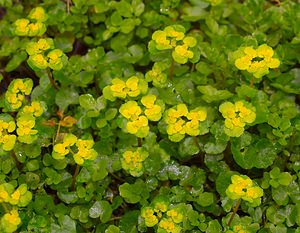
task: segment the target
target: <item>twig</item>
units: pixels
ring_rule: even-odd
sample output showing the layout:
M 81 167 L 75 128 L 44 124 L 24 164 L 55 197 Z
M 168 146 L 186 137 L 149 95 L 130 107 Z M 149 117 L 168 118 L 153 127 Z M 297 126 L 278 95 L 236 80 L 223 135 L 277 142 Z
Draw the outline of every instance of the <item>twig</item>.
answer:
M 52 87 L 55 89 L 58 89 L 58 87 L 55 82 L 52 76 L 52 74 L 50 70 L 51 69 L 46 69 L 47 71 L 48 77 Z
M 3 202 L 1 202 L 1 204 L 5 212 L 8 213 L 10 212 L 5 203 Z
M 67 0 L 67 13 L 70 14 L 70 0 Z
M 72 183 L 71 190 L 74 191 L 75 189 L 76 178 L 78 174 L 80 169 L 80 165 L 78 163 L 75 170 L 75 171 L 72 178 Z
M 173 79 L 174 73 L 174 68 L 175 62 L 173 58 L 172 57 L 172 61 L 170 67 L 169 74 L 169 78 L 172 82 Z
M 137 139 L 138 143 L 138 147 L 142 147 L 142 139 L 138 137 Z
M 233 219 L 238 210 L 241 203 L 241 199 L 238 199 L 238 200 L 234 208 L 233 207 L 233 212 L 229 220 L 227 225 L 230 226 Z

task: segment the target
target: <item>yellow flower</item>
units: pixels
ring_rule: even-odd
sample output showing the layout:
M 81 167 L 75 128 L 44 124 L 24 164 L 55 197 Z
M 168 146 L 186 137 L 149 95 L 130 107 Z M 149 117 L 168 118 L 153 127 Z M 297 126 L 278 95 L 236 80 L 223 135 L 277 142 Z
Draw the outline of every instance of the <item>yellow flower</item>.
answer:
M 27 35 L 29 30 L 28 26 L 30 22 L 28 19 L 25 19 L 24 18 L 16 20 L 14 24 L 15 24 L 15 34 L 19 36 L 25 36 Z
M 167 127 L 167 132 L 169 135 L 178 134 L 185 134 L 185 130 L 184 127 L 185 121 L 181 119 L 179 119 L 179 120 L 172 124 L 169 124 Z
M 121 161 L 122 167 L 122 168 L 126 170 L 133 176 L 138 177 L 142 175 L 143 173 L 143 162 L 148 156 L 149 155 L 147 151 L 146 151 L 141 148 L 138 148 L 134 151 L 128 150 L 123 153 L 123 157 Z
M 172 221 L 175 223 L 179 223 L 183 221 L 183 214 L 179 212 L 179 211 L 175 209 L 172 209 L 167 212 L 167 216 L 171 217 Z
M 225 123 L 224 127 L 225 133 L 229 136 L 234 137 L 238 137 L 242 135 L 244 131 L 244 126 L 248 123 L 253 123 L 255 120 L 256 116 L 255 112 L 255 108 L 248 104 L 247 107 L 243 101 L 237 101 L 234 105 L 230 102 L 224 102 L 224 103 L 220 105 L 219 110 L 222 114 L 225 119 Z
M 173 222 L 171 218 L 164 218 L 160 221 L 159 226 L 159 227 L 163 229 L 168 233 L 179 233 L 181 232 L 181 228 Z
M 255 186 L 252 180 L 248 177 L 243 175 L 241 176 L 237 175 L 233 175 L 231 178 L 232 183 L 230 184 L 226 190 L 226 193 L 228 197 L 234 200 L 242 198 L 242 199 L 247 201 L 251 203 L 263 196 L 263 191 L 259 186 Z
M 43 113 L 43 109 L 40 102 L 36 101 L 33 101 L 30 106 L 25 106 L 23 109 L 23 113 L 26 114 L 31 114 L 36 117 L 38 117 L 42 115 Z
M 39 54 L 34 54 L 36 55 L 31 55 L 28 60 L 28 62 L 32 62 L 34 65 L 40 69 L 46 69 L 48 67 L 48 63 L 45 57 L 43 56 L 45 55 Z
M 69 147 L 73 146 L 77 141 L 77 137 L 74 135 L 70 133 L 65 135 L 62 143 L 59 143 L 54 145 L 52 155 L 54 159 L 59 159 L 57 160 L 64 159 L 65 157 L 65 155 L 69 154 L 70 150 L 69 151 Z
M 173 27 L 174 26 L 167 26 L 164 30 L 164 31 L 168 37 L 172 37 L 176 39 L 174 40 L 180 41 L 178 40 L 183 40 L 184 36 L 185 36 L 184 33 L 185 32 L 180 32 L 175 30 Z
M 195 136 L 199 135 L 200 130 L 199 129 L 199 122 L 195 120 L 191 120 L 193 121 L 186 122 L 185 126 L 184 124 L 184 129 L 185 133 L 191 136 Z
M 156 225 L 158 223 L 158 219 L 154 214 L 154 212 L 152 208 L 150 207 L 147 207 L 143 208 L 141 212 L 141 216 L 143 217 L 145 221 L 145 225 L 148 227 L 152 227 Z
M 33 8 L 30 12 L 28 16 L 29 19 L 31 19 L 35 20 L 39 22 L 43 22 L 47 20 L 48 17 L 45 11 L 42 7 L 35 7 L 37 8 Z
M 135 97 L 139 95 L 140 94 L 139 85 L 138 86 L 139 82 L 139 78 L 137 76 L 133 76 L 127 80 L 126 83 L 126 89 L 125 89 L 128 96 L 133 97 Z
M 144 96 L 141 100 L 142 103 L 146 108 L 144 112 L 148 119 L 154 121 L 158 121 L 161 117 L 162 113 L 162 109 L 161 106 L 154 104 L 156 100 L 156 96 L 154 95 L 146 95 L 148 96 Z
M 11 233 L 16 231 L 18 227 L 21 223 L 21 219 L 20 219 L 18 211 L 15 208 L 8 213 L 4 214 L 0 221 L 1 227 L 1 228 L 5 230 L 4 232 L 7 233 Z
M 32 135 L 37 134 L 37 132 L 39 131 L 31 129 L 35 126 L 35 121 L 34 117 L 27 117 L 27 115 L 25 116 L 21 116 L 21 117 L 17 119 L 17 125 L 18 127 L 16 131 L 19 136 Z
M 159 50 L 163 50 L 172 48 L 171 43 L 170 45 L 170 40 L 167 39 L 167 33 L 165 31 L 157 30 L 159 31 L 155 31 L 152 36 L 152 41 L 153 39 L 156 43 L 156 48 Z
M 63 53 L 60 49 L 55 49 L 51 51 L 50 51 L 47 55 L 49 66 L 51 69 L 56 70 L 60 70 L 63 66 L 62 58 L 63 54 Z
M 242 49 L 243 55 L 237 59 L 235 61 L 235 65 L 238 69 L 242 70 L 246 70 L 250 73 L 253 73 L 254 77 L 259 78 L 269 73 L 269 68 L 275 68 L 279 67 L 280 63 L 280 62 L 277 58 L 273 58 L 274 52 L 272 48 L 265 44 L 259 46 L 256 50 L 251 47 L 246 47 Z
M 130 121 L 127 123 L 126 128 L 128 132 L 132 134 L 136 134 L 139 138 L 140 137 L 142 136 L 138 136 L 139 135 L 139 131 L 141 130 L 145 133 L 142 133 L 147 135 L 149 130 L 148 121 L 147 117 L 143 116 L 139 116 L 136 120 Z
M 127 119 L 132 121 L 137 120 L 139 116 L 142 112 L 141 108 L 138 105 L 136 101 L 128 101 L 120 107 L 119 111 L 123 117 L 124 116 Z
M 2 183 L 0 186 L 0 203 L 3 202 L 8 202 L 10 198 L 9 194 L 4 185 Z
M 118 78 L 114 78 L 112 81 L 112 86 L 111 84 L 110 88 L 112 92 L 112 95 L 115 97 L 124 98 L 122 99 L 126 98 L 127 93 L 126 93 L 124 89 L 125 89 L 126 85 L 124 81 Z
M 85 160 L 93 160 L 96 158 L 97 154 L 97 152 L 93 149 L 94 141 L 92 140 L 88 140 L 78 139 L 76 143 L 77 149 L 78 147 L 78 151 L 77 153 L 73 155 L 73 157 L 76 163 L 80 165 L 84 163 Z

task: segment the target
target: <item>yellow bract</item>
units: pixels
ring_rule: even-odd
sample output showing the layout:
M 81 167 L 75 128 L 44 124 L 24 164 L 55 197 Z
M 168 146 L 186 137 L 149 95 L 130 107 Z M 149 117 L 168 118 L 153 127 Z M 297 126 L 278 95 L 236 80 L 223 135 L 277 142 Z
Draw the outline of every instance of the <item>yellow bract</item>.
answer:
M 93 149 L 94 141 L 92 140 L 86 140 L 78 139 L 76 143 L 77 149 L 78 147 L 78 151 L 77 153 L 73 155 L 73 157 L 76 163 L 80 165 L 84 163 L 85 160 L 94 160 L 97 156 L 97 152 Z
M 143 162 L 148 156 L 149 155 L 147 151 L 146 151 L 141 148 L 137 148 L 136 150 L 128 150 L 123 153 L 123 157 L 121 161 L 123 169 L 127 170 L 131 175 L 137 177 L 142 175 L 143 173 Z
M 16 79 L 12 81 L 6 93 L 5 94 L 5 98 L 8 103 L 13 111 L 19 109 L 22 105 L 22 103 L 25 97 L 25 95 L 29 95 L 31 92 L 33 84 L 32 80 L 30 79 L 24 78 L 26 79 Z
M 42 115 L 43 113 L 43 109 L 41 103 L 37 101 L 33 101 L 30 106 L 25 106 L 23 109 L 23 113 L 26 114 L 31 114 L 36 117 L 38 117 Z
M 246 47 L 241 49 L 243 54 L 242 56 L 235 60 L 235 65 L 238 69 L 242 70 L 246 70 L 251 73 L 253 73 L 254 77 L 259 78 L 269 73 L 269 68 L 275 68 L 279 67 L 280 63 L 279 59 L 275 58 L 273 58 L 274 52 L 272 48 L 265 44 L 259 46 L 256 50 L 251 47 Z
M 247 107 L 243 101 L 238 101 L 234 104 L 230 102 L 224 102 L 224 103 L 220 105 L 219 110 L 222 114 L 225 119 L 225 121 L 224 130 L 227 135 L 233 137 L 238 137 L 242 135 L 244 131 L 244 128 L 247 123 L 251 123 L 255 121 L 256 116 L 254 107 L 248 103 L 247 102 Z
M 24 18 L 16 20 L 14 24 L 15 26 L 15 34 L 19 36 L 40 36 L 46 32 L 46 25 L 44 24 L 48 17 L 45 11 L 42 7 L 37 7 L 32 9 L 27 18 L 29 19 Z
M 148 119 L 152 121 L 157 121 L 161 118 L 162 114 L 162 109 L 160 105 L 155 104 L 156 99 L 157 99 L 155 95 L 146 95 L 148 96 L 144 96 L 141 100 L 142 103 L 146 108 L 144 112 Z
M 77 137 L 75 135 L 71 134 L 66 134 L 64 138 L 62 143 L 57 143 L 59 144 L 54 145 L 52 155 L 54 159 L 64 159 L 65 157 L 65 155 L 69 154 L 70 150 L 68 149 L 69 147 L 74 145 L 77 141 Z
M 142 209 L 141 215 L 144 219 L 145 221 L 145 225 L 148 227 L 152 227 L 158 223 L 158 218 L 154 215 L 154 211 L 151 207 L 147 207 Z
M 195 136 L 199 135 L 200 131 L 199 129 L 200 125 L 200 122 L 206 121 L 207 115 L 206 109 L 199 107 L 190 111 L 188 111 L 187 105 L 183 104 L 178 104 L 178 105 L 172 108 L 168 109 L 165 113 L 164 117 L 165 121 L 167 124 L 167 132 L 171 141 L 177 142 L 183 139 L 186 133 L 187 134 L 191 136 Z
M 232 183 L 230 184 L 226 190 L 226 193 L 228 197 L 234 200 L 238 199 L 242 199 L 252 203 L 256 200 L 263 196 L 263 191 L 260 187 L 255 185 L 252 180 L 248 177 L 243 175 L 239 176 L 240 175 L 233 175 L 231 178 Z
M 1 218 L 0 223 L 3 230 L 4 228 L 6 233 L 11 233 L 17 230 L 19 224 L 21 224 L 21 219 L 20 219 L 18 211 L 15 208 L 8 213 L 4 214 L 5 215 Z

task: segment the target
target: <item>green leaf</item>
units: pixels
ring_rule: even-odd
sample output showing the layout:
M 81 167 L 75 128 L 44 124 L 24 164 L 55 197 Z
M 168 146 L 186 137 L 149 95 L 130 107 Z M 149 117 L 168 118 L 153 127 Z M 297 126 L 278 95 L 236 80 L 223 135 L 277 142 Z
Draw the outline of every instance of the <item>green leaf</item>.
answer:
M 27 56 L 27 53 L 24 51 L 21 52 L 13 55 L 13 56 L 9 61 L 6 66 L 5 69 L 6 72 L 10 72 L 14 70 L 19 67 L 21 63 L 25 60 L 26 60 Z
M 138 216 L 140 215 L 140 211 L 138 210 L 133 210 L 135 211 L 130 211 L 124 214 L 120 221 L 119 227 L 121 231 L 121 232 L 132 233 L 136 233 L 139 231 L 137 230 Z
M 230 92 L 226 90 L 218 90 L 215 88 L 209 85 L 205 85 L 207 86 L 197 86 L 197 89 L 203 94 L 202 99 L 208 103 L 214 102 L 215 101 L 219 101 L 227 99 L 233 96 L 234 95 Z
M 77 92 L 74 88 L 60 88 L 56 94 L 55 98 L 55 102 L 59 107 L 61 110 L 65 110 L 68 106 L 74 104 L 78 104 L 79 102 L 79 96 Z
M 105 233 L 120 233 L 120 231 L 119 227 L 112 225 L 110 225 L 105 231 Z
M 206 233 L 211 233 L 222 232 L 222 228 L 218 221 L 219 220 L 213 220 L 209 222 L 208 225 L 207 230 L 206 228 Z
M 94 110 L 96 108 L 96 104 L 97 104 L 95 99 L 94 98 L 91 94 L 84 94 L 79 96 L 79 100 L 80 106 L 88 110 Z
M 203 193 L 201 193 L 196 200 L 197 203 L 202 206 L 205 207 L 212 205 L 214 202 L 214 197 L 213 193 L 205 192 Z
M 112 214 L 112 210 L 113 211 L 109 203 L 110 202 L 104 201 L 98 201 L 93 204 L 93 205 L 89 210 L 89 216 L 92 218 L 96 218 L 100 217 L 101 222 L 105 223 L 106 222 L 109 220 Z
M 234 159 L 238 165 L 245 169 L 249 169 L 254 167 L 259 168 L 266 168 L 271 165 L 275 159 L 277 154 L 277 150 L 276 146 L 272 142 L 265 138 L 259 138 L 255 136 L 251 136 L 249 133 L 245 132 L 241 137 L 232 139 L 231 148 L 233 155 Z

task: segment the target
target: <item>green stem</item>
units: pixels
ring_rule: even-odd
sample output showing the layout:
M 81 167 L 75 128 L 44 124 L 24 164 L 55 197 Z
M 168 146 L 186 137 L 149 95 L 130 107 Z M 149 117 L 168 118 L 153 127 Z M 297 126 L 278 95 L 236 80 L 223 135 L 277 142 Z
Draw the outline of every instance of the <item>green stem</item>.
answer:
M 233 207 L 233 212 L 229 220 L 227 225 L 230 226 L 233 219 L 238 210 L 241 203 L 241 199 L 238 199 L 238 200 L 234 208 Z
M 173 58 L 172 57 L 172 61 L 170 67 L 169 74 L 169 78 L 172 82 L 173 79 L 174 73 L 174 68 L 175 62 Z
M 10 212 L 5 203 L 3 202 L 1 202 L 1 204 L 5 212 L 8 213 Z
M 196 146 L 198 147 L 199 151 L 198 155 L 200 156 L 200 163 L 203 168 L 204 166 L 204 157 L 202 153 L 201 152 L 201 148 L 199 144 L 198 138 L 195 136 L 193 138 Z
M 138 137 L 137 139 L 138 145 L 138 147 L 142 147 L 142 139 Z
M 50 70 L 50 69 L 47 68 L 46 70 L 48 75 L 48 77 L 52 87 L 55 89 L 58 89 L 58 87 L 55 82 L 52 76 L 52 74 Z
M 80 166 L 81 165 L 77 164 L 75 171 L 72 178 L 72 183 L 71 190 L 74 191 L 75 189 L 76 178 L 80 170 Z

